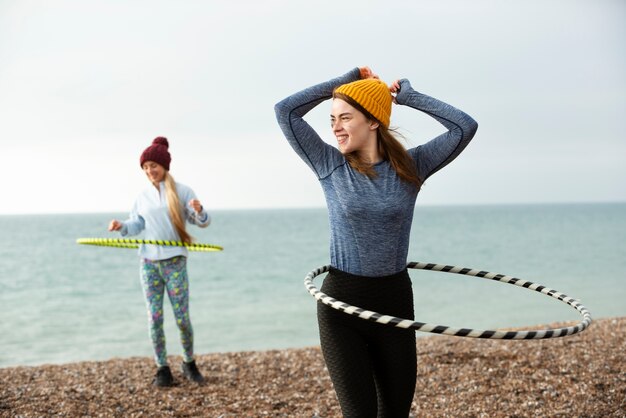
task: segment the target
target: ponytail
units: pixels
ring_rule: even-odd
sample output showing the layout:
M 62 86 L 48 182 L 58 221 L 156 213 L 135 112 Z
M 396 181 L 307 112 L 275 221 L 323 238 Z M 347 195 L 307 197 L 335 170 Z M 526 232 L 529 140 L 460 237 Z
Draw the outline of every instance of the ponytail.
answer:
M 169 215 L 174 227 L 182 242 L 189 244 L 194 240 L 186 230 L 186 225 L 182 210 L 183 206 L 180 201 L 176 188 L 176 184 L 172 176 L 166 170 L 164 179 L 169 213 Z

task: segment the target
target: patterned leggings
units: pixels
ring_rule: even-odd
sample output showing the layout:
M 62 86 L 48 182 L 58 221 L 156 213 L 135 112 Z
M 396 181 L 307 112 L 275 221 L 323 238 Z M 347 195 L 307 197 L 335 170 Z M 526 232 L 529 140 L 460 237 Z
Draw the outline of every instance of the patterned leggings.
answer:
M 153 260 L 141 259 L 141 281 L 145 296 L 148 313 L 151 339 L 155 355 L 155 360 L 158 367 L 167 365 L 166 340 L 163 325 L 163 307 L 164 291 L 166 288 L 170 300 L 177 325 L 180 331 L 180 337 L 183 350 L 183 357 L 185 362 L 193 361 L 193 331 L 189 314 L 189 288 L 185 256 L 178 256 L 164 260 Z

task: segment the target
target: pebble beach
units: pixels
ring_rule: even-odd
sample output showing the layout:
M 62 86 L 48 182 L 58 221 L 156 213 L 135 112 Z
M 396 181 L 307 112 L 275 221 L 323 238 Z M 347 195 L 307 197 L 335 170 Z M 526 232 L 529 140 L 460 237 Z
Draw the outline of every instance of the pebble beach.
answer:
M 298 349 L 197 355 L 196 360 L 207 381 L 201 386 L 184 380 L 179 370 L 180 358 L 173 356 L 169 359 L 177 385 L 169 388 L 154 388 L 151 383 L 155 370 L 152 358 L 129 358 L 55 365 L 9 367 L 0 369 L 0 417 L 340 417 L 341 413 L 318 346 Z M 577 335 L 546 340 L 524 341 L 483 340 L 444 336 L 427 336 L 417 340 L 418 361 L 416 390 L 411 411 L 413 417 L 626 417 L 626 317 L 595 320 L 586 331 Z

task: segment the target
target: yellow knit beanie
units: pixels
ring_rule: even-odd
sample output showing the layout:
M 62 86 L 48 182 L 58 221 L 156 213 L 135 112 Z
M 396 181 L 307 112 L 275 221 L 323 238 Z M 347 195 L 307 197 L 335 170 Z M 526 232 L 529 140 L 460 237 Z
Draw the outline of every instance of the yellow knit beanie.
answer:
M 389 127 L 392 103 L 392 96 L 386 84 L 378 79 L 369 78 L 360 80 L 343 85 L 335 89 L 335 93 L 343 94 L 354 100 L 372 115 L 385 127 Z

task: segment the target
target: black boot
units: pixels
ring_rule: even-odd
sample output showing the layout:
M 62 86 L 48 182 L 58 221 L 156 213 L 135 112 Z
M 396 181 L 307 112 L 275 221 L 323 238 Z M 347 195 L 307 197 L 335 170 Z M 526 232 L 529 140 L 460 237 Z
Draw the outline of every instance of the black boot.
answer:
M 153 381 L 153 385 L 160 387 L 168 387 L 173 385 L 174 381 L 171 371 L 169 366 L 162 366 L 158 368 L 158 369 L 155 377 Z
M 183 362 L 181 365 L 181 370 L 184 376 L 189 380 L 200 384 L 206 381 L 199 371 L 194 360 L 190 362 Z

